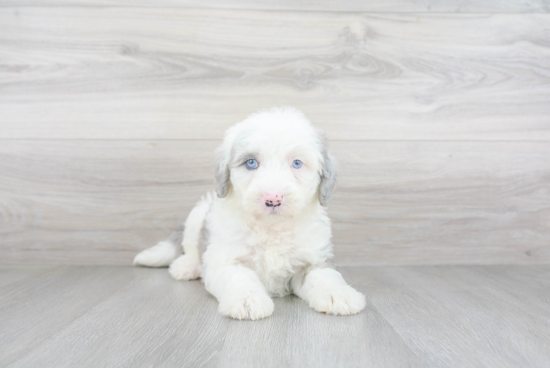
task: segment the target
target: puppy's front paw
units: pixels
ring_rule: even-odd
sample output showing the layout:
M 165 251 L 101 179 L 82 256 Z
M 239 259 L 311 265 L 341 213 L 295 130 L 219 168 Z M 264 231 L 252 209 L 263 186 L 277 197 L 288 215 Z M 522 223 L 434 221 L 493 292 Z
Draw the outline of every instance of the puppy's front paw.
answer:
M 201 269 L 199 260 L 198 258 L 187 255 L 184 254 L 172 262 L 169 267 L 169 272 L 174 279 L 179 280 L 193 280 L 199 278 Z
M 348 285 L 334 285 L 329 288 L 317 291 L 311 296 L 309 306 L 317 311 L 329 314 L 338 315 L 347 315 L 356 314 L 365 308 L 366 302 L 365 296 Z
M 241 320 L 245 319 L 256 320 L 264 318 L 272 315 L 274 308 L 274 304 L 271 298 L 266 293 L 251 293 L 244 296 L 231 298 L 231 300 L 221 301 L 219 306 L 219 310 L 221 314 L 232 318 Z

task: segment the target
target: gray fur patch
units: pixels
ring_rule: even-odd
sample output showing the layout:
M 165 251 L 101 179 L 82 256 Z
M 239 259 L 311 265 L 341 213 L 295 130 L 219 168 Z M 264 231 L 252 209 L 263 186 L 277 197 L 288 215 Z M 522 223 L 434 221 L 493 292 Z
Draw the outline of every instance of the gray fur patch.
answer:
M 222 145 L 216 152 L 215 170 L 216 192 L 219 198 L 226 197 L 229 186 L 230 178 L 230 171 L 228 163 L 230 159 L 226 155 Z
M 326 206 L 331 195 L 336 186 L 338 175 L 337 160 L 327 151 L 327 143 L 325 138 L 321 136 L 322 151 L 324 162 L 322 166 L 321 179 L 319 186 L 319 199 L 322 206 Z

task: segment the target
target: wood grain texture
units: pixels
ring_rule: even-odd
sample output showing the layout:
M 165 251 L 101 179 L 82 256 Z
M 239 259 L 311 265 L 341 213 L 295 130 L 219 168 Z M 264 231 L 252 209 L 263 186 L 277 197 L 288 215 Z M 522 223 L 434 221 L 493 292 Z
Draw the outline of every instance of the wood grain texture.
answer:
M 550 145 L 545 142 L 337 142 L 330 145 L 341 166 L 340 183 L 329 205 L 329 213 L 333 221 L 336 262 L 342 265 L 378 264 L 479 264 L 548 263 L 550 259 L 550 199 L 548 190 L 550 179 Z M 213 190 L 212 157 L 218 141 L 32 141 L 10 141 L 0 143 L 0 234 L 0 256 L 5 262 L 26 263 L 111 264 L 129 265 L 138 251 L 154 244 L 169 234 L 187 214 L 203 193 Z
M 257 109 L 284 104 L 300 107 L 332 139 L 469 140 L 550 140 L 550 134 L 550 42 L 550 14 L 381 14 L 326 12 L 294 12 L 160 8 L 23 8 L 0 8 L 0 138 L 93 139 L 219 139 L 225 129 Z
M 548 301 L 549 273 L 548 267 L 540 268 L 498 267 L 458 267 L 378 268 L 374 269 L 360 268 L 349 269 L 353 282 L 362 281 L 365 286 L 359 289 L 368 293 L 369 298 L 396 332 L 418 356 L 429 361 L 432 366 L 475 366 L 514 367 L 521 366 L 544 367 L 550 362 L 548 346 L 550 342 L 550 322 L 548 308 L 541 310 L 540 305 L 541 296 Z M 525 273 L 537 276 L 529 280 L 529 288 L 519 299 L 514 294 L 523 288 L 522 279 Z M 531 308 L 531 300 L 539 300 L 539 305 Z
M 91 367 L 106 366 L 129 367 L 281 367 L 424 367 L 429 366 L 546 367 L 550 359 L 548 347 L 550 343 L 548 297 L 550 270 L 549 266 L 417 267 L 362 267 L 340 268 L 349 283 L 367 295 L 367 308 L 358 315 L 346 317 L 329 316 L 317 313 L 296 297 L 276 298 L 274 315 L 261 321 L 236 321 L 218 315 L 216 300 L 207 294 L 201 282 L 176 282 L 162 269 L 119 267 L 73 267 L 60 268 L 39 278 L 28 277 L 16 286 L 22 295 L 11 299 L 11 307 L 0 309 L 0 362 L 11 367 Z M 7 326 L 19 326 L 15 341 Z M 60 325 L 60 319 L 72 322 Z
M 309 308 L 306 303 L 297 297 L 292 296 L 281 299 L 275 299 L 275 311 L 273 316 L 258 323 L 243 323 L 231 324 L 228 330 L 218 364 L 219 367 L 319 367 L 421 367 L 423 363 L 400 338 L 372 304 L 368 302 L 365 310 L 359 315 L 342 318 L 318 313 Z
M 34 366 L 57 367 L 92 366 L 96 365 L 124 367 L 150 366 L 166 366 L 171 367 L 184 365 L 189 367 L 212 366 L 212 362 L 216 362 L 228 328 L 232 321 L 217 315 L 217 303 L 213 297 L 209 295 L 199 281 L 184 283 L 174 282 L 165 269 L 107 268 L 131 278 L 131 282 L 103 301 L 57 334 L 56 334 L 13 365 L 23 367 Z
M 2 263 L 2 265 L 0 268 L 0 290 L 7 286 L 11 284 L 16 283 L 24 279 L 32 277 L 40 277 L 41 274 L 51 270 L 57 266 L 50 266 L 40 265 L 36 266 L 32 265 L 31 266 L 15 265 L 8 265 Z
M 0 288 L 0 366 L 6 366 L 27 353 L 33 348 L 40 345 L 68 326 L 122 286 L 131 280 L 132 272 L 121 272 L 115 268 L 92 267 L 58 267 L 48 272 L 31 276 L 4 287 Z
M 279 0 L 223 0 L 209 1 L 187 0 L 59 0 L 0 0 L 0 6 L 56 6 L 73 7 L 90 6 L 94 7 L 109 6 L 138 7 L 167 7 L 225 9 L 290 10 L 308 11 L 373 12 L 426 12 L 489 13 L 514 13 L 550 12 L 550 4 L 548 0 L 449 0 L 444 1 L 432 0 L 419 1 L 415 0 L 388 0 L 384 1 L 372 0 L 345 0 L 333 1 L 329 0 L 305 1 Z
M 299 107 L 327 134 L 342 165 L 341 183 L 330 205 L 338 263 L 344 265 L 377 264 L 533 264 L 550 262 L 550 227 L 550 13 L 549 1 L 372 1 L 306 2 L 242 0 L 227 2 L 124 0 L 45 0 L 0 0 L 0 258 L 7 263 L 129 264 L 136 252 L 157 242 L 175 228 L 203 193 L 212 189 L 212 153 L 225 129 L 259 108 L 288 104 Z M 26 279 L 7 278 L 6 286 Z M 512 14 L 463 14 L 495 12 Z

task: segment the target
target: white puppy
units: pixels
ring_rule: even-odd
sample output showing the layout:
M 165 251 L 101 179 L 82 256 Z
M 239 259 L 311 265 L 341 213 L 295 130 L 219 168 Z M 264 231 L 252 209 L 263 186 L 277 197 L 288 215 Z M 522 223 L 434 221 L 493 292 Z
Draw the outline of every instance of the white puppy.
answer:
M 320 312 L 339 315 L 356 314 L 365 307 L 365 296 L 346 284 L 341 274 L 327 264 L 332 257 L 331 224 L 324 207 L 336 183 L 335 159 L 327 152 L 324 138 L 311 125 L 304 115 L 296 109 L 285 107 L 258 112 L 228 130 L 222 145 L 217 151 L 216 173 L 217 195 L 209 194 L 194 207 L 185 223 L 182 245 L 184 252 L 182 256 L 177 235 L 135 256 L 134 264 L 153 267 L 169 266 L 169 272 L 177 280 L 190 280 L 202 277 L 207 290 L 217 298 L 221 314 L 238 319 L 259 319 L 272 315 L 274 306 L 271 296 L 283 296 L 293 293 L 309 303 L 310 307 Z M 203 227 L 206 228 L 207 248 L 201 258 L 198 248 Z

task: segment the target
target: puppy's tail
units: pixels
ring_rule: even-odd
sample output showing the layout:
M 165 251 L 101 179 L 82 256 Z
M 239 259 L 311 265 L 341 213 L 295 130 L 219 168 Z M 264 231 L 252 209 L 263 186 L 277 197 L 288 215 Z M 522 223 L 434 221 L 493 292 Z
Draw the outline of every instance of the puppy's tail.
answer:
M 134 265 L 138 266 L 157 267 L 165 267 L 181 255 L 182 247 L 185 254 L 193 257 L 199 260 L 199 244 L 201 231 L 204 225 L 204 221 L 214 199 L 213 193 L 209 193 L 203 197 L 192 210 L 186 220 L 184 225 L 172 233 L 169 238 L 160 242 L 156 245 L 145 250 L 136 255 L 134 259 Z

